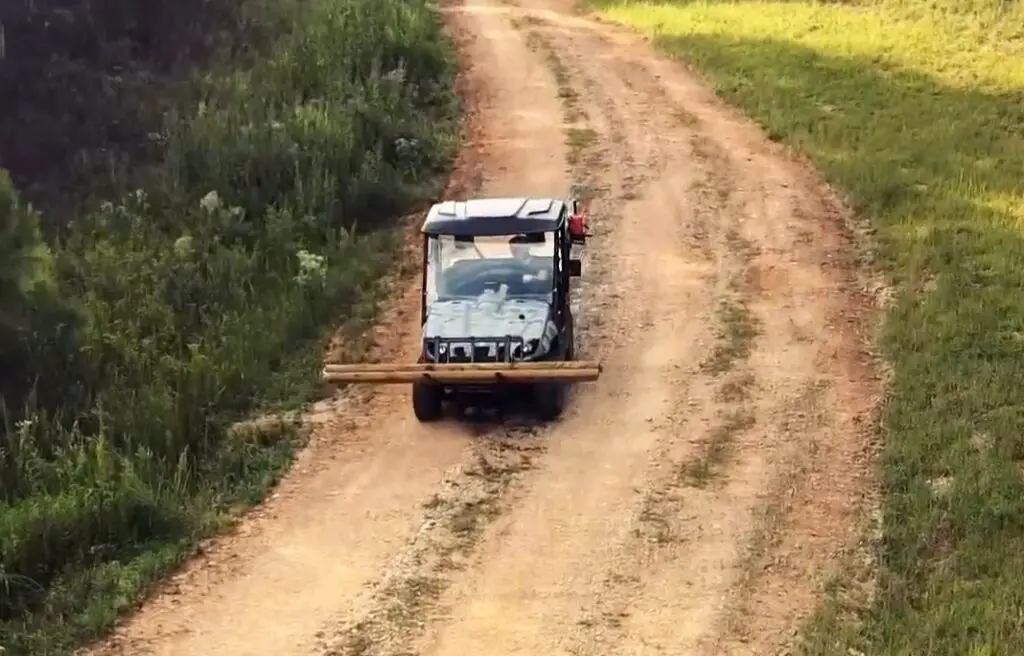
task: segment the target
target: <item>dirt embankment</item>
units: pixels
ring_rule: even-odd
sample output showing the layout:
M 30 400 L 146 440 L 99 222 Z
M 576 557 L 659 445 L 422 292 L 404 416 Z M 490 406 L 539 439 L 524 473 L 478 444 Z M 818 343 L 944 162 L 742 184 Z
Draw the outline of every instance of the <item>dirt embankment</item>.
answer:
M 412 418 L 406 389 L 381 389 L 326 402 L 316 417 L 317 438 L 273 499 L 183 572 L 94 654 L 295 654 L 459 656 L 463 654 L 776 653 L 815 604 L 823 578 L 854 537 L 858 513 L 869 490 L 870 418 L 879 388 L 865 349 L 868 302 L 861 294 L 842 211 L 811 174 L 703 88 L 680 66 L 657 59 L 646 44 L 611 27 L 577 17 L 563 0 L 470 0 L 447 9 L 466 64 L 464 87 L 473 104 L 470 135 L 455 181 L 462 191 L 487 195 L 563 195 L 573 188 L 590 199 L 593 226 L 577 309 L 583 355 L 606 364 L 601 381 L 578 387 L 564 420 L 550 427 L 513 426 L 477 431 L 452 423 L 422 427 Z M 405 280 L 381 336 L 381 359 L 413 358 L 417 347 L 415 281 Z

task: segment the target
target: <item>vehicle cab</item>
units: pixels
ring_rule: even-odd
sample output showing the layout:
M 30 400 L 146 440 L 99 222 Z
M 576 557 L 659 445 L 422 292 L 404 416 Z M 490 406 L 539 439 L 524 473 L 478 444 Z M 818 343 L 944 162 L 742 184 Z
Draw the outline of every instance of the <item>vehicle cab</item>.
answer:
M 432 206 L 421 229 L 424 236 L 421 308 L 424 347 L 422 359 L 427 362 L 511 362 L 544 359 L 553 353 L 571 320 L 569 309 L 570 278 L 581 275 L 581 261 L 572 257 L 572 245 L 585 241 L 585 223 L 576 201 L 555 198 L 491 198 L 443 202 Z

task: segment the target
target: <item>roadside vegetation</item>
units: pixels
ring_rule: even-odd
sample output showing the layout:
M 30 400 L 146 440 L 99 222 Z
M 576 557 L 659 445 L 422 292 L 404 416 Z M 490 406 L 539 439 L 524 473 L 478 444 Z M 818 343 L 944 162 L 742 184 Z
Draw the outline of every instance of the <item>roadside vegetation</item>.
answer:
M 653 37 L 657 46 L 695 66 L 724 98 L 760 122 L 768 134 L 809 156 L 831 182 L 845 190 L 862 219 L 875 231 L 880 266 L 888 273 L 896 290 L 879 341 L 894 371 L 883 415 L 883 534 L 873 600 L 861 607 L 838 595 L 812 626 L 805 645 L 806 652 L 837 654 L 1024 654 L 1024 584 L 1024 390 L 1024 108 L 1024 4 L 1017 1 L 889 0 L 841 2 L 633 2 L 612 0 L 589 7 Z
M 272 418 L 314 397 L 326 335 L 340 321 L 363 322 L 374 314 L 376 283 L 392 264 L 400 236 L 398 217 L 436 191 L 456 148 L 458 101 L 452 89 L 456 61 L 435 9 L 424 0 L 162 0 L 144 3 L 109 0 L 68 6 L 59 0 L 37 0 L 0 9 L 0 147 L 0 180 L 0 530 L 0 643 L 8 656 L 64 654 L 106 629 L 139 599 L 151 582 L 185 559 L 200 539 L 221 528 L 234 510 L 257 500 L 276 480 L 302 436 L 297 422 Z

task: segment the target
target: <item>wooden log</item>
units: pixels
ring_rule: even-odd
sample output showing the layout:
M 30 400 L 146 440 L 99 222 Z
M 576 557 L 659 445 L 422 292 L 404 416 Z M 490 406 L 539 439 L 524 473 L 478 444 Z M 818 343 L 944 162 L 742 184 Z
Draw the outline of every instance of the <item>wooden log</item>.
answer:
M 327 364 L 324 368 L 324 373 L 373 372 L 430 371 L 446 372 L 469 371 L 502 371 L 515 370 L 520 371 L 555 370 L 601 369 L 600 363 L 593 361 L 540 361 L 538 362 L 527 362 L 497 363 L 489 362 L 467 363 L 405 363 L 401 364 L 379 363 L 344 364 Z
M 474 368 L 464 365 L 432 365 L 419 365 L 415 368 L 411 367 L 387 370 L 373 369 L 332 371 L 324 369 L 323 381 L 332 384 L 411 384 L 417 382 L 434 382 L 440 384 L 479 384 L 524 383 L 547 381 L 580 382 L 591 382 L 600 378 L 601 366 L 591 364 L 591 366 L 570 368 L 549 367 L 545 368 L 536 367 L 524 368 L 507 366 L 503 369 L 489 368 Z

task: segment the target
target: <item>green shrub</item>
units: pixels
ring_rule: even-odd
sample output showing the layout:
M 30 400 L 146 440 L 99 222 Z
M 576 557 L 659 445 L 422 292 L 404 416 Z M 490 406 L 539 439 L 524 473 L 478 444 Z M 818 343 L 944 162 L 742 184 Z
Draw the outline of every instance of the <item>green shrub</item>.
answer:
M 294 425 L 268 421 L 237 431 L 236 423 L 258 411 L 308 399 L 316 384 L 325 330 L 344 317 L 363 312 L 375 282 L 390 265 L 398 242 L 394 217 L 429 192 L 454 155 L 457 100 L 451 90 L 455 61 L 436 14 L 421 0 L 305 0 L 297 23 L 280 39 L 274 56 L 243 71 L 205 80 L 200 106 L 171 114 L 159 139 L 166 155 L 162 186 L 132 192 L 78 221 L 49 249 L 38 234 L 38 216 L 18 204 L 8 180 L 0 178 L 0 228 L 21 240 L 5 240 L 4 279 L 20 281 L 0 298 L 1 317 L 34 317 L 22 341 L 4 340 L 4 399 L 13 399 L 0 448 L 0 641 L 10 654 L 61 654 L 102 629 L 136 598 L 149 579 L 180 560 L 188 545 L 220 524 L 224 508 L 254 500 L 279 474 L 299 436 Z
M 58 384 L 62 372 L 72 367 L 74 331 L 78 318 L 68 305 L 61 299 L 53 254 L 43 239 L 40 229 L 40 217 L 31 208 L 20 201 L 6 172 L 0 169 L 0 371 L 5 373 L 0 379 L 0 397 L 8 411 L 15 411 L 24 403 L 30 390 L 37 386 L 45 393 Z M 4 455 L 0 452 L 0 481 L 4 481 Z

